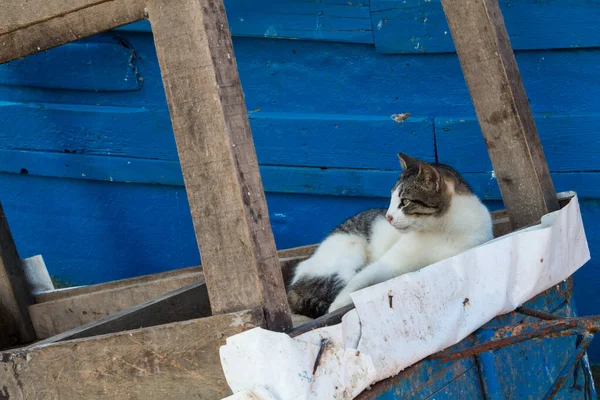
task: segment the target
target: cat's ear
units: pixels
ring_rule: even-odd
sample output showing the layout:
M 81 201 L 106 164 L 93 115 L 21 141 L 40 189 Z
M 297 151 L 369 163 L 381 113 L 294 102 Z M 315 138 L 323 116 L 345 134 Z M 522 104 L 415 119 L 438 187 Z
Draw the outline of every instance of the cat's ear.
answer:
M 442 179 L 441 175 L 437 169 L 429 164 L 425 162 L 421 162 L 419 169 L 419 175 L 423 180 L 427 186 L 431 188 L 435 188 L 437 192 L 440 188 L 442 183 Z
M 420 161 L 407 155 L 403 153 L 398 153 L 398 158 L 399 158 L 402 169 L 405 170 L 412 167 L 419 167 L 420 163 Z

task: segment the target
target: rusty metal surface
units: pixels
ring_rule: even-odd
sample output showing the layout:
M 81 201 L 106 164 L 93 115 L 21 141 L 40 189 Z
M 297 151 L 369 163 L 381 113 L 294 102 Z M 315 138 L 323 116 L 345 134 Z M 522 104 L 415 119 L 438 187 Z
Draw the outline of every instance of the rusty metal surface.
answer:
M 489 400 L 520 400 L 524 398 L 543 398 L 596 399 L 596 392 L 593 386 L 589 364 L 583 356 L 595 332 L 600 331 L 600 316 L 577 317 L 571 297 L 572 279 L 566 281 L 541 294 L 513 312 L 495 318 L 475 333 L 446 351 L 435 354 L 392 377 L 377 383 L 359 396 L 359 400 L 374 399 L 386 400 L 399 399 L 432 399 L 441 400 L 463 398 L 479 398 Z
M 432 356 L 431 358 L 446 362 L 476 355 L 482 352 L 494 350 L 510 345 L 537 338 L 544 337 L 555 337 L 591 333 L 595 333 L 600 331 L 600 315 L 595 316 L 559 319 L 548 321 L 545 320 L 537 322 L 512 325 L 495 329 L 495 332 L 489 341 L 465 349 L 449 352 L 444 351 Z

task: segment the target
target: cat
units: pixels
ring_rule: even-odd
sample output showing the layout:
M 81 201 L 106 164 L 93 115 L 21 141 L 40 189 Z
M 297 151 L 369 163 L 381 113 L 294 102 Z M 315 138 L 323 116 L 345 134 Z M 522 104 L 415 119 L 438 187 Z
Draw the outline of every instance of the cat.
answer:
M 313 255 L 296 266 L 288 291 L 288 300 L 294 313 L 316 318 L 352 303 L 350 293 L 416 270 L 481 244 L 493 238 L 491 217 L 489 212 L 460 174 L 449 165 L 430 163 L 399 153 L 399 157 L 402 173 L 391 191 L 389 209 L 369 209 L 347 220 L 331 232 L 317 248 Z

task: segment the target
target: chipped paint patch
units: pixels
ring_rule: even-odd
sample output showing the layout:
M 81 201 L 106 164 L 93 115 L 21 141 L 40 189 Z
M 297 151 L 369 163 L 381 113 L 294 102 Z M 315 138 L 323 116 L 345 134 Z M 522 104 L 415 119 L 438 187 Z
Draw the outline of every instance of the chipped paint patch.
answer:
M 270 25 L 267 29 L 264 34 L 265 37 L 277 37 L 277 31 L 273 25 Z
M 395 121 L 396 123 L 400 123 L 405 121 L 409 118 L 411 114 L 409 113 L 401 113 L 399 114 L 393 114 L 391 115 L 391 119 Z

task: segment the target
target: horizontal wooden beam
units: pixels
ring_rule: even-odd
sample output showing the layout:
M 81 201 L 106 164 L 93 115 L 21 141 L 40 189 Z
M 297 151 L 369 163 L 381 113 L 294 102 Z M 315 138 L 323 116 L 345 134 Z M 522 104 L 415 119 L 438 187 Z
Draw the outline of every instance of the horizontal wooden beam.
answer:
M 203 277 L 202 273 L 197 272 L 149 282 L 136 284 L 119 288 L 104 290 L 32 305 L 28 309 L 38 339 L 44 339 L 93 322 L 136 306 L 197 282 L 202 281 Z M 183 296 L 178 296 L 176 300 L 180 302 Z M 147 326 L 147 322 L 142 322 L 140 326 Z M 210 310 L 206 310 L 205 314 L 210 315 Z M 197 317 L 193 313 L 191 317 Z
M 144 1 L 140 0 L 60 0 L 56 1 L 34 0 L 25 3 L 19 0 L 5 0 L 0 3 L 0 64 L 58 46 L 145 18 Z
M 37 303 L 49 302 L 72 297 L 128 287 L 141 284 L 151 283 L 173 278 L 182 278 L 191 274 L 197 274 L 201 276 L 202 269 L 201 266 L 192 266 L 158 273 L 145 275 L 114 281 L 91 285 L 81 286 L 61 289 L 49 292 L 40 293 L 34 296 L 34 302 Z M 286 265 L 296 257 L 309 257 L 314 251 L 317 245 L 306 245 L 277 251 L 282 269 L 285 276 Z
M 193 272 L 183 275 L 176 275 L 165 279 L 151 280 L 137 284 L 96 291 L 37 304 L 30 307 L 33 322 L 39 339 L 46 339 L 37 343 L 48 343 L 122 331 L 132 329 L 204 317 L 211 315 L 210 303 L 207 290 L 202 273 Z M 279 260 L 283 278 L 286 283 L 290 281 L 293 267 L 307 256 L 299 256 Z M 291 248 L 288 254 L 308 252 L 314 246 L 306 246 L 296 250 Z M 120 281 L 108 284 L 116 286 Z M 301 320 L 296 318 L 296 324 Z
M 4 399 L 91 399 L 122 400 L 134 398 L 149 400 L 180 399 L 221 399 L 231 393 L 220 366 L 219 349 L 228 337 L 255 327 L 264 327 L 264 318 L 261 310 L 252 310 L 134 330 L 73 341 L 68 341 L 42 346 L 34 346 L 0 354 L 0 397 Z
M 68 290 L 62 290 L 35 297 L 46 301 L 29 306 L 29 313 L 38 339 L 45 339 L 97 321 L 102 325 L 107 324 L 112 326 L 116 323 L 111 319 L 100 322 L 99 320 L 160 297 L 189 285 L 194 293 L 198 292 L 203 298 L 207 296 L 204 288 L 200 288 L 191 284 L 204 280 L 200 267 L 192 267 L 158 274 L 72 289 L 71 296 Z M 285 283 L 290 281 L 292 267 L 307 256 L 292 257 L 279 259 Z M 192 308 L 189 314 L 180 315 L 167 313 L 165 322 L 173 322 L 169 319 L 178 320 L 196 318 L 210 314 L 210 310 L 201 310 Z M 313 245 L 300 248 L 282 251 L 283 254 L 302 254 L 315 249 Z M 140 326 L 146 326 L 155 325 L 152 320 L 145 320 L 146 315 L 152 317 L 152 313 L 140 315 L 139 309 L 136 313 Z M 188 296 L 178 292 L 175 297 L 166 297 L 169 302 L 188 302 Z M 101 328 L 97 325 L 93 328 L 88 326 L 88 334 L 95 334 Z M 152 308 L 156 310 L 158 306 L 153 303 Z M 125 314 L 125 318 L 132 318 L 129 314 Z
M 118 332 L 169 323 L 188 320 L 210 316 L 210 304 L 204 279 L 170 292 L 166 294 L 87 324 L 64 332 L 36 343 L 35 345 L 50 343 Z
M 47 302 L 89 294 L 123 288 L 175 278 L 182 277 L 193 274 L 201 275 L 202 270 L 200 266 L 192 266 L 154 274 L 143 275 L 141 276 L 91 285 L 80 286 L 58 289 L 53 291 L 40 293 L 34 296 L 34 300 L 36 304 Z

